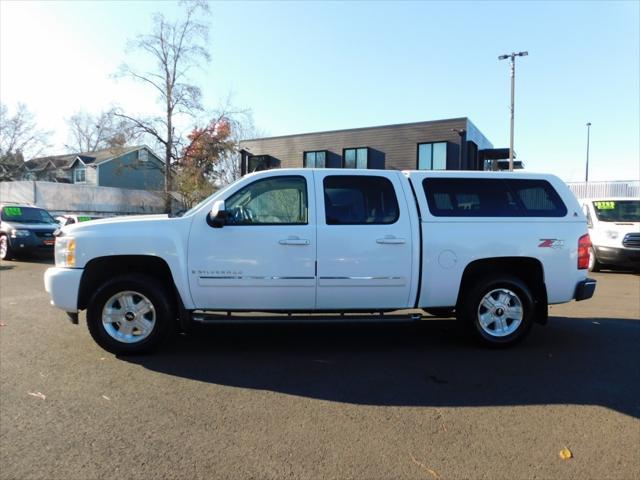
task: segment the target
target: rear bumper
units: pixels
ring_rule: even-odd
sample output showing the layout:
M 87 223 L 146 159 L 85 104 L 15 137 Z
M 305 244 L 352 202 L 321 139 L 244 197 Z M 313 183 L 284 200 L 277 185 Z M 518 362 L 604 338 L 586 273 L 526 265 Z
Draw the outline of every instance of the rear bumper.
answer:
M 594 294 L 596 286 L 596 280 L 590 278 L 586 278 L 586 279 L 578 283 L 575 290 L 574 299 L 577 301 L 585 300 L 591 298 Z
M 45 289 L 50 296 L 52 305 L 68 312 L 74 313 L 78 311 L 77 305 L 79 288 L 81 279 L 83 273 L 83 269 L 77 269 L 53 267 L 47 269 L 44 276 L 44 281 Z

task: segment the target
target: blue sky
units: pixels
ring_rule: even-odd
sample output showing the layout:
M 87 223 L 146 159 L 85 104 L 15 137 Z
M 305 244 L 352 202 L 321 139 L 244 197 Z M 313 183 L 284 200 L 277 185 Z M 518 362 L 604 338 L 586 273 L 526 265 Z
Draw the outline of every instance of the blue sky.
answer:
M 499 54 L 528 49 L 530 55 L 517 61 L 515 149 L 530 170 L 554 172 L 567 181 L 584 179 L 587 122 L 592 121 L 590 179 L 640 179 L 640 2 L 308 2 L 262 2 L 212 2 L 210 45 L 212 62 L 194 74 L 212 108 L 232 90 L 235 104 L 251 109 L 257 126 L 271 135 L 277 135 L 468 116 L 497 147 L 509 146 L 509 62 L 496 60 Z M 141 86 L 109 78 L 125 58 L 135 64 L 137 58 L 124 55 L 126 39 L 149 29 L 152 11 L 160 10 L 170 17 L 180 12 L 176 2 L 126 1 L 18 2 L 0 1 L 0 100 L 11 107 L 18 101 L 25 101 L 45 127 L 55 131 L 55 148 L 61 150 L 66 138 L 64 119 L 79 109 L 98 111 L 115 103 L 133 112 L 152 112 L 156 107 L 153 94 Z

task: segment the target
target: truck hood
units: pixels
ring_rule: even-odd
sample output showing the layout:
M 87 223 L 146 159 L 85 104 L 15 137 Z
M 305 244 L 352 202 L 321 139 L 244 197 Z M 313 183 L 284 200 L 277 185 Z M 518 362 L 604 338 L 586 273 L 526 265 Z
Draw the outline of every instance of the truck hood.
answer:
M 65 234 L 72 234 L 79 231 L 98 230 L 117 228 L 121 225 L 124 226 L 129 226 L 133 224 L 144 224 L 167 221 L 169 218 L 167 214 L 156 214 L 154 215 L 139 215 L 125 216 L 81 222 L 63 227 L 61 231 Z
M 601 222 L 598 230 L 604 230 L 615 231 L 621 234 L 636 232 L 640 232 L 640 222 Z

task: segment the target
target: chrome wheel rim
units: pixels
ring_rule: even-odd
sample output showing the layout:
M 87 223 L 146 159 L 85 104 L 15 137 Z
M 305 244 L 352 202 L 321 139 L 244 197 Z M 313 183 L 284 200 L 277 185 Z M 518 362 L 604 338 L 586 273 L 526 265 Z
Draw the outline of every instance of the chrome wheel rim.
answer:
M 483 297 L 479 305 L 477 315 L 479 325 L 483 332 L 492 337 L 505 337 L 515 332 L 521 324 L 523 319 L 523 308 L 521 300 L 513 291 L 503 288 L 491 290 Z
M 104 328 L 108 335 L 119 342 L 128 344 L 141 342 L 149 336 L 153 330 L 156 322 L 156 314 L 155 309 L 151 301 L 141 293 L 133 291 L 123 291 L 112 296 L 105 304 L 102 311 L 102 323 Z

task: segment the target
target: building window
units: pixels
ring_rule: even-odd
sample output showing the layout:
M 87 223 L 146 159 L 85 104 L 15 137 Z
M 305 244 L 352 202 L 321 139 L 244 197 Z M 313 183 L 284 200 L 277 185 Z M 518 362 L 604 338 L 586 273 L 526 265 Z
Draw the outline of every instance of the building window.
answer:
M 143 149 L 139 151 L 139 158 L 140 162 L 148 162 L 148 153 L 146 149 Z
M 86 181 L 86 167 L 77 167 L 74 172 L 74 183 L 85 183 Z
M 327 151 L 322 151 L 312 151 L 304 152 L 304 156 L 303 163 L 305 168 L 326 168 Z
M 270 155 L 253 155 L 248 158 L 248 166 L 247 173 L 251 173 L 275 168 L 279 168 L 281 162 Z
M 343 168 L 368 169 L 368 147 L 362 147 L 358 148 L 351 148 L 343 150 Z
M 440 142 L 436 143 L 422 143 L 418 144 L 418 170 L 446 170 L 447 144 L 446 142 Z

